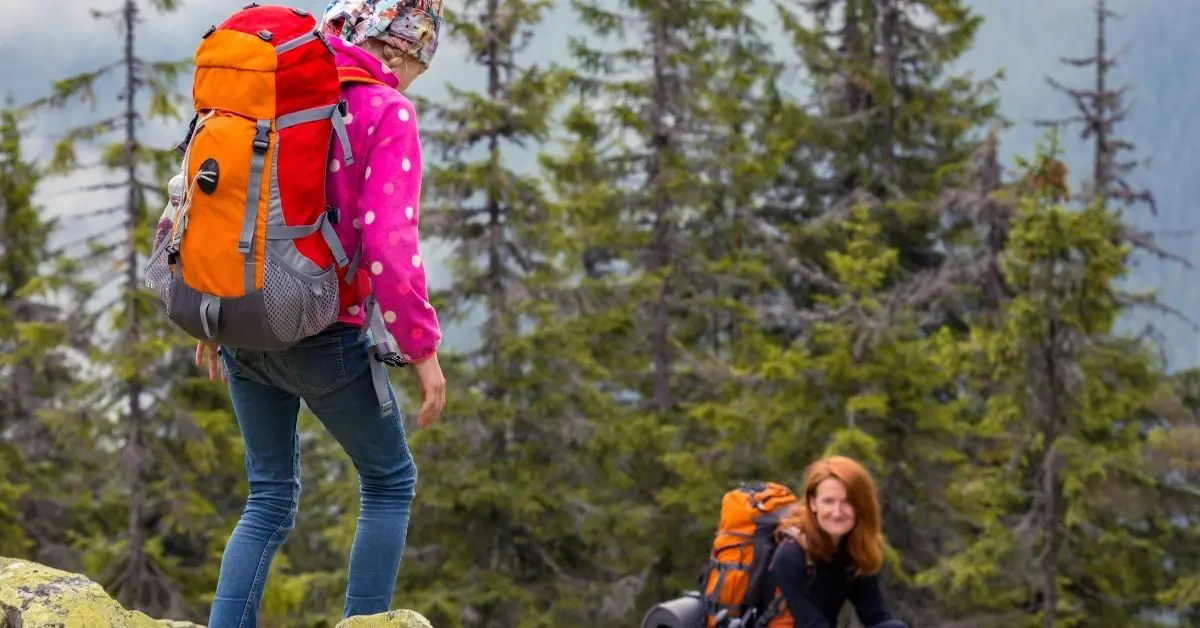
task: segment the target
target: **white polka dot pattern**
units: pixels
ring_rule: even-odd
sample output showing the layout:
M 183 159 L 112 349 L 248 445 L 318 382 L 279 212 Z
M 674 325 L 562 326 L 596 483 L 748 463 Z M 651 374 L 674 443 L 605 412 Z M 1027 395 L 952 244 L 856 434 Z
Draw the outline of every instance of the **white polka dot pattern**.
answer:
M 340 199 L 355 216 L 353 223 L 358 231 L 350 237 L 361 237 L 363 249 L 362 274 L 369 278 L 383 318 L 400 351 L 416 360 L 426 358 L 437 349 L 442 337 L 433 305 L 429 303 L 423 259 L 419 251 L 417 224 L 420 216 L 419 195 L 422 158 L 417 130 L 417 113 L 401 94 L 367 88 L 347 96 L 356 115 L 355 124 L 361 130 L 353 138 L 356 157 L 363 154 L 361 174 L 342 163 L 330 164 L 330 171 L 353 172 L 358 181 L 341 188 L 348 197 Z M 351 316 L 362 316 L 360 304 L 346 310 Z M 356 247 L 358 242 L 349 242 L 347 246 Z

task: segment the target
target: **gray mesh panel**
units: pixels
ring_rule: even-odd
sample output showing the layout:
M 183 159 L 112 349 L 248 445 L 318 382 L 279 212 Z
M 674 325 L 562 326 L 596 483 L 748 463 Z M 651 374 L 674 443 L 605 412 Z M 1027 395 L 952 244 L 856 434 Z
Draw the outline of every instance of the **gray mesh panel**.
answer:
M 166 309 L 166 313 L 170 315 L 172 285 L 175 280 L 171 275 L 166 252 L 166 241 L 158 250 L 154 252 L 145 270 L 145 286 L 155 293 Z
M 293 343 L 313 335 L 335 322 L 338 312 L 338 283 L 337 276 L 333 269 L 321 275 L 310 277 L 291 269 L 268 250 L 264 265 L 263 293 L 268 326 L 277 339 L 285 343 Z

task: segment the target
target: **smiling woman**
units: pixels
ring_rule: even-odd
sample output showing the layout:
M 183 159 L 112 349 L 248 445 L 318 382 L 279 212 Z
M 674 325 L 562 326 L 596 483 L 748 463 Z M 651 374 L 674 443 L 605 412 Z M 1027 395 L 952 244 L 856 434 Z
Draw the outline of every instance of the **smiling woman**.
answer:
M 816 461 L 808 468 L 802 493 L 802 504 L 797 504 L 781 522 L 778 533 L 784 538 L 774 555 L 768 575 L 768 588 L 776 590 L 776 601 L 763 617 L 768 628 L 829 628 L 837 624 L 837 617 L 846 601 L 850 602 L 862 623 L 870 628 L 906 628 L 906 624 L 893 618 L 883 596 L 877 574 L 882 566 L 881 514 L 875 484 L 867 470 L 855 460 L 842 456 L 830 456 Z

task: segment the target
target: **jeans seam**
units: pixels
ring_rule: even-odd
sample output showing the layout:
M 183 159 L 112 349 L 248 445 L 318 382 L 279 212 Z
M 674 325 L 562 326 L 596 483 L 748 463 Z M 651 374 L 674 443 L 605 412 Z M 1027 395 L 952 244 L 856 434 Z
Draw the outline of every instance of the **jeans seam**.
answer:
M 296 465 L 299 452 L 296 446 L 295 432 L 293 432 L 293 468 L 291 496 L 288 511 L 284 516 L 270 536 L 261 553 L 256 573 L 248 594 L 242 616 L 239 621 L 238 628 L 244 628 L 252 606 L 251 602 L 255 599 L 264 577 L 264 568 L 269 550 L 284 529 L 288 519 L 294 516 L 298 501 L 296 482 L 297 482 Z

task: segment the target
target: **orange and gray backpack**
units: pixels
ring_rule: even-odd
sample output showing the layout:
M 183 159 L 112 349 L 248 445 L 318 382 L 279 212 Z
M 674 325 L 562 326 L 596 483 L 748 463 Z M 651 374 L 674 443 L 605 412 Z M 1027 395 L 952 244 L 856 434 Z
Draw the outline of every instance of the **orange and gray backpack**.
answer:
M 767 590 L 764 580 L 778 544 L 776 534 L 782 515 L 800 500 L 786 485 L 766 482 L 741 485 L 725 493 L 722 499 L 718 527 L 709 557 L 709 564 L 702 575 L 700 584 L 706 607 L 705 628 L 719 628 L 733 623 L 748 628 L 761 625 L 768 620 L 768 608 L 778 618 L 779 611 L 778 592 Z
M 403 365 L 370 292 L 370 279 L 359 267 L 361 248 L 350 259 L 332 228 L 339 218 L 338 208 L 326 206 L 326 182 L 333 140 L 340 142 L 346 165 L 354 163 L 343 117 L 342 83 L 360 80 L 340 75 L 333 50 L 320 33 L 314 16 L 300 9 L 251 3 L 205 33 L 196 50 L 193 101 L 195 114 L 186 139 L 181 143 L 183 190 L 170 231 L 152 253 L 146 269 L 147 285 L 156 292 L 172 322 L 193 337 L 231 347 L 264 350 L 283 350 L 333 324 L 344 308 L 366 301 L 368 318 L 361 336 L 372 333 L 373 376 L 387 378 L 381 364 Z M 391 410 L 386 387 L 377 386 L 381 404 Z

